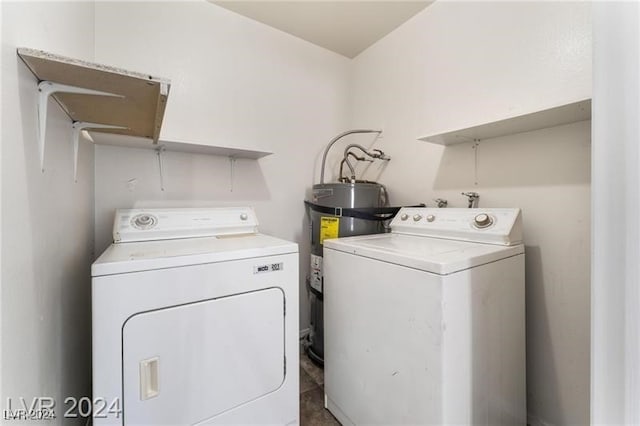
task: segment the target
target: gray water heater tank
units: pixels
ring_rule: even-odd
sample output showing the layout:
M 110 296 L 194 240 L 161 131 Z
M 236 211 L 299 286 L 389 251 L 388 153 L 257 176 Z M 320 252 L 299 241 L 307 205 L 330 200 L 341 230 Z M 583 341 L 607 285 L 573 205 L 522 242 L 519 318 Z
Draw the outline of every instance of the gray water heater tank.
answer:
M 322 266 L 323 244 L 324 239 L 379 233 L 384 232 L 383 221 L 344 216 L 340 214 L 341 209 L 366 208 L 380 208 L 388 205 L 387 194 L 384 186 L 378 183 L 362 182 L 352 183 L 329 183 L 312 185 L 312 202 L 307 204 L 310 221 L 311 243 L 309 288 L 310 292 L 310 308 L 311 314 L 309 340 L 307 350 L 308 357 L 322 365 L 324 356 L 323 303 L 323 270 Z

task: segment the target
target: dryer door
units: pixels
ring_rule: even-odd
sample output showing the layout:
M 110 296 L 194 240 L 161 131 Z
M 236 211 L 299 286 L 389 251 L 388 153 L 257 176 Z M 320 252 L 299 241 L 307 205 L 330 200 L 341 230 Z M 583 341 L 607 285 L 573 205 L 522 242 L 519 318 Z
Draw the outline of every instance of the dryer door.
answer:
M 128 319 L 123 328 L 123 413 L 125 425 L 193 424 L 247 403 L 276 390 L 284 381 L 285 370 L 284 347 L 284 294 L 280 289 L 271 288 L 262 290 L 136 314 Z

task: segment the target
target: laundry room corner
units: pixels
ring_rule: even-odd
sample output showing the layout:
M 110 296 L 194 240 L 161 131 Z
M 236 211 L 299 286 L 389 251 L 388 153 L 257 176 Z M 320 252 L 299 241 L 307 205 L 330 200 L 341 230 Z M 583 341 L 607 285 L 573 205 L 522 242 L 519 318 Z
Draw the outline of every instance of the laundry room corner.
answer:
M 52 398 L 60 404 L 68 397 L 78 399 L 91 393 L 90 266 L 93 256 L 93 147 L 87 144 L 79 152 L 78 181 L 74 182 L 71 125 L 65 113 L 51 100 L 44 162 L 41 166 L 37 140 L 37 80 L 16 54 L 16 47 L 36 46 L 68 55 L 92 60 L 94 52 L 94 4 L 90 2 L 42 3 L 1 2 L 2 73 L 1 216 L 1 312 L 2 362 L 1 379 L 3 410 L 10 400 L 13 408 L 20 406 L 20 399 L 31 402 L 40 398 Z M 83 419 L 57 419 L 51 424 L 83 424 Z
M 0 0 L 0 423 L 86 426 L 274 424 L 286 425 L 425 424 L 553 426 L 639 423 L 640 300 L 638 258 L 640 251 L 639 143 L 640 3 L 595 1 L 303 0 L 288 1 L 200 0 Z

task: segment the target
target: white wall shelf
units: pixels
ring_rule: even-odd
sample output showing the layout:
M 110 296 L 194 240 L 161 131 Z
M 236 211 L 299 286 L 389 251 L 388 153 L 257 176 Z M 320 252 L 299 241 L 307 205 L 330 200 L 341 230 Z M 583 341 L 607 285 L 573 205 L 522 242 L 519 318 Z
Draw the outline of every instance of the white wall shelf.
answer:
M 558 126 L 591 119 L 591 98 L 579 101 L 523 115 L 508 118 L 467 128 L 450 131 L 419 137 L 418 140 L 444 145 L 451 145 L 469 142 L 478 142 L 482 140 Z
M 46 137 L 47 109 L 49 98 L 53 98 L 71 119 L 73 132 L 74 180 L 76 180 L 79 143 L 82 130 L 90 132 L 92 140 L 98 144 L 114 145 L 126 147 L 152 149 L 159 152 L 170 151 L 222 156 L 235 160 L 239 158 L 256 159 L 272 154 L 272 152 L 238 147 L 217 146 L 176 140 L 160 140 L 160 133 L 170 87 L 170 80 L 105 65 L 88 62 L 33 49 L 19 48 L 17 54 L 38 80 L 38 139 L 41 168 L 44 172 L 44 157 Z M 162 170 L 162 160 L 159 154 L 160 167 Z
M 144 137 L 157 142 L 160 132 L 170 86 L 169 80 L 140 73 L 66 57 L 39 50 L 18 47 L 17 54 L 39 81 L 38 88 L 39 97 L 38 108 L 38 138 L 41 170 L 44 170 L 44 155 L 46 138 L 47 108 L 50 96 L 58 103 L 73 122 L 74 152 L 77 170 L 77 154 L 80 131 L 89 129 L 117 134 Z
M 229 161 L 230 183 L 230 191 L 233 192 L 236 159 L 247 159 L 256 160 L 269 155 L 274 154 L 272 152 L 246 148 L 227 147 L 223 146 L 164 139 L 160 139 L 157 143 L 153 143 L 150 139 L 130 136 L 124 136 L 100 132 L 95 132 L 91 131 L 91 138 L 95 144 L 102 145 L 122 146 L 129 148 L 147 149 L 153 151 L 157 156 L 159 171 L 159 181 L 161 190 L 165 191 L 164 180 L 164 164 L 163 157 L 165 152 L 179 152 L 210 155 L 228 157 Z
M 187 142 L 178 140 L 163 139 L 159 139 L 157 143 L 153 143 L 150 139 L 135 137 L 118 137 L 117 135 L 99 132 L 90 131 L 94 143 L 101 145 L 111 145 L 145 149 L 162 150 L 166 151 L 190 153 L 221 156 L 238 159 L 258 159 L 273 154 L 273 152 L 247 148 L 231 147 L 215 145 L 210 145 L 202 143 Z

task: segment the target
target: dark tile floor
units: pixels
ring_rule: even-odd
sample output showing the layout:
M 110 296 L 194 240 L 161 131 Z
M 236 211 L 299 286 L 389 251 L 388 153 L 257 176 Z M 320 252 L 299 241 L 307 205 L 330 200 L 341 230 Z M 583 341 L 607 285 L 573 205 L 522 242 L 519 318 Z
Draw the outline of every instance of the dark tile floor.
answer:
M 340 424 L 324 406 L 324 392 L 323 388 L 324 384 L 323 370 L 310 361 L 303 351 L 301 351 L 300 358 L 300 424 L 303 426 L 339 426 Z

